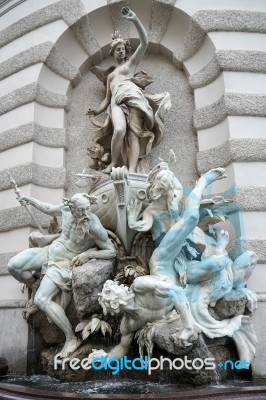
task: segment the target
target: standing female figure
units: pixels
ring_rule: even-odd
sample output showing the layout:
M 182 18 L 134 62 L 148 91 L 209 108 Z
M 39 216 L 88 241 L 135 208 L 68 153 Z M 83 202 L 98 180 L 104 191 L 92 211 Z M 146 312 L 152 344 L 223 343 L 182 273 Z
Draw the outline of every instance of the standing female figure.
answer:
M 155 145 L 159 144 L 162 139 L 164 132 L 163 121 L 165 114 L 170 109 L 170 96 L 168 92 L 158 95 L 145 95 L 142 89 L 151 82 L 150 78 L 144 73 L 136 74 L 136 69 L 143 57 L 148 45 L 148 39 L 147 34 L 142 24 L 134 12 L 127 7 L 122 8 L 123 17 L 133 22 L 139 34 L 140 43 L 133 55 L 129 59 L 127 56 L 129 49 L 129 42 L 123 40 L 117 32 L 113 35 L 113 39 L 110 47 L 110 55 L 114 56 L 116 67 L 108 76 L 106 86 L 106 95 L 100 106 L 96 109 L 90 109 L 87 114 L 92 117 L 101 114 L 110 105 L 107 118 L 104 124 L 95 136 L 95 142 L 101 144 L 107 152 L 111 150 L 111 162 L 103 172 L 110 173 L 113 167 L 125 165 L 128 167 L 130 172 L 147 172 L 147 156 Z M 111 143 L 107 141 L 109 136 Z

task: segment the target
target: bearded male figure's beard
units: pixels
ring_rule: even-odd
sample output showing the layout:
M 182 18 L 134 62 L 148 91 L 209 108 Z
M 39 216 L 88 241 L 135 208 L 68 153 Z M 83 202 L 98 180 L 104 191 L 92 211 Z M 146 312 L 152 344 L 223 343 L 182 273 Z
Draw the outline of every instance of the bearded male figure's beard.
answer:
M 90 221 L 86 220 L 85 220 L 82 218 L 78 219 L 76 219 L 76 224 L 77 224 L 76 228 L 78 239 L 79 242 L 83 240 L 84 240 L 86 234 L 89 234 L 90 230 Z

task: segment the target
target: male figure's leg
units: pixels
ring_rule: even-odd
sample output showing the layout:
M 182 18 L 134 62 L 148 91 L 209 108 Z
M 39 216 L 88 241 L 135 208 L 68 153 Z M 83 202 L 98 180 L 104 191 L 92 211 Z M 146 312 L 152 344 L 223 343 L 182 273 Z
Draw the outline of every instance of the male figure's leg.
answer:
M 165 298 L 166 303 L 171 302 L 174 306 L 176 310 L 180 315 L 183 326 L 182 332 L 174 335 L 174 339 L 176 343 L 182 346 L 191 345 L 188 341 L 189 339 L 194 333 L 192 317 L 189 303 L 183 288 L 179 286 L 170 284 L 166 282 L 160 281 L 155 282 L 155 288 L 154 292 L 157 296 Z
M 45 247 L 43 248 L 33 248 L 27 249 L 21 252 L 12 258 L 8 263 L 8 270 L 11 275 L 17 280 L 22 283 L 26 284 L 28 287 L 33 288 L 36 281 L 36 279 L 33 275 L 32 271 L 40 271 L 42 266 L 47 260 L 47 248 Z
M 235 259 L 232 267 L 234 283 L 234 288 L 238 288 L 245 287 L 247 281 L 251 275 L 258 261 L 258 258 L 256 254 L 252 251 L 247 250 Z
M 48 277 L 45 275 L 41 282 L 40 286 L 35 295 L 34 302 L 38 307 L 40 309 L 45 312 L 50 319 L 63 331 L 66 337 L 66 341 L 64 346 L 62 350 L 59 354 L 63 357 L 67 357 L 71 353 L 73 352 L 79 347 L 80 343 L 79 339 L 76 337 L 73 331 L 72 326 L 65 313 L 64 309 L 60 305 L 53 301 L 53 298 L 60 292 L 60 288 Z
M 224 256 L 216 257 L 218 256 L 213 256 L 209 258 L 202 261 L 191 261 L 187 263 L 187 280 L 189 284 L 195 285 L 208 280 L 212 279 L 214 274 L 221 271 L 226 267 L 233 265 L 231 260 L 228 256 Z

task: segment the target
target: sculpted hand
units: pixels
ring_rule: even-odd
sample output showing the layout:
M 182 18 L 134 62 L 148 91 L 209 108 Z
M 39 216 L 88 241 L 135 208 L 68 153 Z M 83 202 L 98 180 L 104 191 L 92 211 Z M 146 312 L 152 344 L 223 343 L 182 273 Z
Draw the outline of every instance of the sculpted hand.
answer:
M 105 350 L 99 349 L 100 350 L 96 349 L 92 349 L 92 352 L 89 354 L 88 359 L 88 363 L 89 365 L 93 363 L 91 362 L 96 358 L 100 358 L 102 357 L 107 358 L 105 357 L 109 354 L 104 351 Z M 99 361 L 100 363 L 100 360 Z
M 179 271 L 179 281 L 182 286 L 186 286 L 187 284 L 187 275 L 185 271 L 181 271 L 180 273 Z
M 27 196 L 20 196 L 22 197 L 17 197 L 17 199 L 20 203 L 23 206 L 32 204 L 31 198 Z
M 136 198 L 133 202 L 132 198 L 131 200 L 127 207 L 128 217 L 129 217 L 133 220 L 137 221 L 139 217 L 142 209 L 142 204 L 140 201 L 139 203 L 137 199 Z
M 91 116 L 89 117 L 93 116 L 96 116 L 97 114 L 96 110 L 90 108 L 87 112 L 86 115 Z
M 92 258 L 93 258 L 93 256 L 92 252 L 98 251 L 97 250 L 97 248 L 92 248 L 87 251 L 80 254 L 72 259 L 71 264 L 71 266 L 79 266 L 84 264 Z
M 123 7 L 121 11 L 124 18 L 132 21 L 136 18 L 136 14 L 132 11 L 128 8 L 130 7 Z
M 127 207 L 128 223 L 129 227 L 132 229 L 142 229 L 145 225 L 145 221 L 138 221 L 138 219 L 141 213 L 142 207 L 142 203 L 137 201 L 137 198 L 135 201 L 131 200 Z
M 176 163 L 176 157 L 175 153 L 173 149 L 170 149 L 169 153 L 169 157 L 168 164 Z

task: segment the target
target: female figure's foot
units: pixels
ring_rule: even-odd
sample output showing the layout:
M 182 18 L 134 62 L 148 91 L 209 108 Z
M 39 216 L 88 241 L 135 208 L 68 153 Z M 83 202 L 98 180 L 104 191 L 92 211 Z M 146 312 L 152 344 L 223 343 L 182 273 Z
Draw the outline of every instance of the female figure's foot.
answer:
M 106 174 L 110 174 L 112 172 L 113 164 L 111 164 L 113 163 L 109 164 L 106 168 L 101 171 Z
M 223 230 L 222 230 L 218 233 L 216 242 L 217 244 L 216 246 L 219 253 L 223 252 L 221 251 L 224 250 L 225 250 L 227 245 L 228 245 L 229 239 L 229 233 L 227 231 Z
M 226 178 L 225 168 L 216 168 L 214 169 L 212 169 L 206 173 L 201 176 L 200 179 L 205 181 L 206 186 L 218 180 Z

